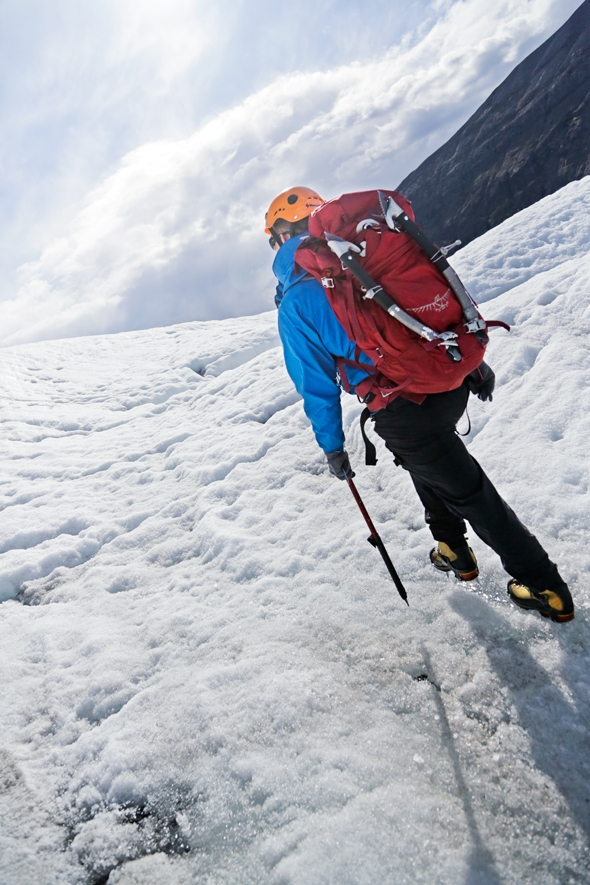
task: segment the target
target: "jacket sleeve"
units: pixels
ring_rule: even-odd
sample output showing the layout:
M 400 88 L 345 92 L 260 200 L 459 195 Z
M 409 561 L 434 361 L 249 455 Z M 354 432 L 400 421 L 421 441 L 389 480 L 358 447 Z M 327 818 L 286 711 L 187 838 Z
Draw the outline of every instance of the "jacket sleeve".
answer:
M 298 392 L 302 397 L 305 412 L 310 421 L 319 446 L 326 452 L 343 450 L 345 440 L 342 425 L 342 415 L 340 397 L 340 388 L 336 380 L 337 371 L 334 357 L 322 339 L 319 332 L 327 319 L 321 315 L 323 306 L 320 299 L 326 299 L 321 289 L 314 299 L 306 298 L 304 305 L 298 300 L 286 296 L 279 310 L 279 332 L 283 346 L 287 370 Z M 332 312 L 326 301 L 327 310 Z

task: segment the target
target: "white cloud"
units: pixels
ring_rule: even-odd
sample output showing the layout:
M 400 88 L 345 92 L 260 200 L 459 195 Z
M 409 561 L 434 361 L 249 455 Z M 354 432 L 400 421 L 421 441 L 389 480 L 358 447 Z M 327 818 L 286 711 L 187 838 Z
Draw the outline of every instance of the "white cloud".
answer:
M 188 137 L 150 142 L 127 153 L 113 172 L 92 190 L 64 234 L 54 239 L 36 260 L 20 267 L 18 293 L 0 305 L 2 340 L 6 344 L 57 336 L 135 328 L 192 319 L 237 315 L 266 309 L 271 303 L 271 255 L 262 232 L 262 217 L 273 194 L 292 183 L 309 183 L 329 197 L 343 190 L 395 184 L 456 129 L 518 61 L 554 28 L 557 15 L 565 17 L 563 5 L 555 0 L 501 0 L 490 13 L 487 0 L 438 4 L 441 18 L 418 40 L 408 40 L 372 60 L 323 71 L 284 75 L 214 119 Z M 165 89 L 193 60 L 191 43 L 173 26 L 168 32 L 158 3 L 147 4 L 147 25 L 136 30 L 132 6 L 124 4 L 117 57 L 123 52 L 152 59 L 149 44 L 161 23 L 163 29 L 161 89 Z

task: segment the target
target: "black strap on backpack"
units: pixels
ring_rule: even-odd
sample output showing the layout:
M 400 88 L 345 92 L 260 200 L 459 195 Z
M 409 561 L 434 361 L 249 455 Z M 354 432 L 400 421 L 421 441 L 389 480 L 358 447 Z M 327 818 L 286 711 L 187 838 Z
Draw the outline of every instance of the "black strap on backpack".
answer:
M 370 410 L 366 407 L 361 414 L 360 421 L 361 432 L 365 446 L 365 464 L 368 466 L 375 466 L 377 463 L 376 447 L 369 439 L 366 432 L 366 424 L 372 414 Z
M 387 226 L 392 230 L 400 229 L 416 242 L 442 274 L 455 294 L 463 311 L 467 331 L 473 333 L 485 346 L 488 342 L 488 338 L 485 321 L 479 316 L 475 302 L 465 288 L 455 271 L 449 264 L 446 258 L 446 252 L 452 247 L 440 248 L 433 243 L 419 227 L 395 201 L 391 196 L 379 191 L 378 196 Z

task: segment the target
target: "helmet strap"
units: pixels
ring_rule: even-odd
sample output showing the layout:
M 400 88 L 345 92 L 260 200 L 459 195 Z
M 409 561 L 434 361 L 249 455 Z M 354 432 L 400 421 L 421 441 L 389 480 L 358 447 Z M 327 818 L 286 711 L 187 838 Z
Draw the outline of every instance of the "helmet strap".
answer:
M 283 244 L 283 240 L 282 238 L 283 234 L 277 232 L 275 228 L 271 226 L 269 229 L 271 233 L 272 236 L 279 246 Z M 283 232 L 287 234 L 287 231 Z

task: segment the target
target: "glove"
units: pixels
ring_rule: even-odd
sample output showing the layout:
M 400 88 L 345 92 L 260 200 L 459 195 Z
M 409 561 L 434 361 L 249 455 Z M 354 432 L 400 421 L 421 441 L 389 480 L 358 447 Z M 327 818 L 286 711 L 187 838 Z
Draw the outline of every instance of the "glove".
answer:
M 356 476 L 351 467 L 348 455 L 346 451 L 335 451 L 326 453 L 326 457 L 331 474 L 340 480 L 350 479 Z
M 492 396 L 495 386 L 495 374 L 491 368 L 487 363 L 482 362 L 479 367 L 466 377 L 466 382 L 471 393 L 478 396 L 481 401 L 492 401 Z

